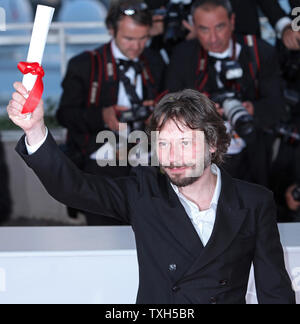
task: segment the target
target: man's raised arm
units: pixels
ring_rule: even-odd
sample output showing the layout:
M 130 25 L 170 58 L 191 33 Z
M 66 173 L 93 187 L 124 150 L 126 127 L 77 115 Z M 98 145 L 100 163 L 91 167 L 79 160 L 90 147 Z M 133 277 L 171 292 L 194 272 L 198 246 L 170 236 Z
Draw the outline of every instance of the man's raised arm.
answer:
M 21 83 L 18 82 L 14 84 L 15 91 L 7 108 L 9 118 L 18 126 L 24 130 L 25 134 L 19 142 L 16 149 L 20 155 L 30 168 L 32 168 L 50 195 L 55 199 L 66 205 L 77 209 L 118 219 L 130 223 L 128 211 L 129 203 L 127 199 L 127 194 L 129 186 L 131 191 L 136 187 L 136 177 L 131 177 L 113 180 L 83 173 L 63 154 L 57 146 L 52 136 L 48 132 L 44 122 L 44 113 L 43 102 L 41 101 L 29 121 L 21 112 L 26 101 L 25 97 L 27 92 Z

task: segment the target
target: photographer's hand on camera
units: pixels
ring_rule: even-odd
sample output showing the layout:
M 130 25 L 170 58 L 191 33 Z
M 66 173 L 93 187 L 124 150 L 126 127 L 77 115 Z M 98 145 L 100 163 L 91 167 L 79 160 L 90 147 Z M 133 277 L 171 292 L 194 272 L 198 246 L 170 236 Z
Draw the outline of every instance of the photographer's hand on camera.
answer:
M 143 102 L 143 106 L 145 107 L 149 107 L 149 109 L 154 107 L 155 103 L 154 100 L 147 100 Z M 152 113 L 145 121 L 145 124 L 146 126 L 149 125 L 150 122 L 152 117 Z
M 255 110 L 254 105 L 253 103 L 249 101 L 245 101 L 244 103 L 243 101 L 243 105 L 251 116 L 255 116 L 254 115 Z
M 32 146 L 42 141 L 46 134 L 46 129 L 44 121 L 44 112 L 43 101 L 41 100 L 39 104 L 32 114 L 30 119 L 27 119 L 27 116 L 21 113 L 26 102 L 25 96 L 28 95 L 28 92 L 24 86 L 19 82 L 14 83 L 14 89 L 17 91 L 13 93 L 12 98 L 7 107 L 8 116 L 9 116 L 13 123 L 23 129 L 27 137 L 28 144 Z
M 282 34 L 282 40 L 287 49 L 292 50 L 300 50 L 300 32 L 293 31 L 293 30 L 289 24 L 284 30 Z
M 114 106 L 108 107 L 103 109 L 102 114 L 103 120 L 104 122 L 110 130 L 115 131 L 117 131 L 122 128 L 118 118 L 118 113 L 125 112 L 123 111 L 128 111 L 128 108 L 126 107 L 115 105 Z
M 188 35 L 186 36 L 186 40 L 191 40 L 196 38 L 197 34 L 196 35 L 196 30 L 194 26 L 195 25 L 190 24 L 188 21 L 184 20 L 183 21 L 182 23 L 184 28 L 188 30 Z
M 164 33 L 164 16 L 160 15 L 154 15 L 152 21 L 153 22 L 152 26 L 150 30 L 150 36 L 153 37 L 161 35 Z
M 300 207 L 300 202 L 296 201 L 293 196 L 292 192 L 296 189 L 297 185 L 292 185 L 294 186 L 291 186 L 287 189 L 286 194 L 285 196 L 287 205 L 290 210 L 294 211 L 298 211 Z
M 219 115 L 222 117 L 224 116 L 224 110 L 219 103 L 215 103 L 216 108 Z

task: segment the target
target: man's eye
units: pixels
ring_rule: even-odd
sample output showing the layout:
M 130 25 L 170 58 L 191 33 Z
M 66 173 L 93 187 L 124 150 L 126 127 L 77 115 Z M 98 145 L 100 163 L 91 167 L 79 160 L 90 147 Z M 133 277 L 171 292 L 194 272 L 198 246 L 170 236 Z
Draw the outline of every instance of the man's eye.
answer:
M 182 145 L 186 147 L 190 145 L 192 143 L 189 141 L 184 141 L 183 140 Z
M 167 143 L 165 142 L 161 142 L 160 141 L 159 146 L 163 148 L 166 147 L 167 147 Z

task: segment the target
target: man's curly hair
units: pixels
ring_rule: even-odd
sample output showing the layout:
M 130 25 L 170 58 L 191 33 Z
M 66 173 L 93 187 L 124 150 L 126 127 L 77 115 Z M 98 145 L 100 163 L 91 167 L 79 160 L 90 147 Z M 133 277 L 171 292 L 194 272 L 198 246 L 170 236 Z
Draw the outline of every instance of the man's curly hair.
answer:
M 166 95 L 158 104 L 155 109 L 147 131 L 150 136 L 152 131 L 158 131 L 162 130 L 166 123 L 171 120 L 177 124 L 180 130 L 180 124 L 194 130 L 204 131 L 206 143 L 212 148 L 216 148 L 216 152 L 212 156 L 212 163 L 220 165 L 224 162 L 224 158 L 230 145 L 231 137 L 227 132 L 226 127 L 223 120 L 217 111 L 215 104 L 203 94 L 198 91 L 188 89 L 183 91 Z

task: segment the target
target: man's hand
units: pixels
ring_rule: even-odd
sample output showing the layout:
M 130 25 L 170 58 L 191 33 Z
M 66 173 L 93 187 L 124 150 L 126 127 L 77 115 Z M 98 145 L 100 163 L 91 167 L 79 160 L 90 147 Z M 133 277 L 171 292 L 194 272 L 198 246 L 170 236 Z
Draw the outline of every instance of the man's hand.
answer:
M 251 116 L 254 116 L 255 109 L 253 103 L 249 101 L 245 101 L 247 102 L 243 102 L 243 105 Z
M 161 15 L 154 15 L 152 19 L 152 26 L 150 30 L 150 36 L 153 37 L 160 35 L 162 35 L 164 32 L 164 17 Z
M 186 40 L 191 40 L 196 38 L 197 36 L 195 27 L 188 22 L 189 21 L 183 20 L 183 24 L 182 22 L 184 28 L 188 30 L 189 33 L 188 34 L 186 37 Z
M 292 50 L 300 50 L 300 32 L 293 31 L 291 27 L 289 26 L 285 28 L 282 35 L 282 40 L 287 49 Z
M 106 108 L 105 107 L 102 111 L 102 114 L 104 122 L 108 127 L 109 129 L 113 131 L 117 131 L 122 130 L 122 124 L 119 122 L 118 117 L 118 113 L 126 111 L 130 110 L 129 109 L 125 107 L 116 105 Z
M 222 118 L 224 115 L 224 110 L 219 103 L 215 103 L 215 104 L 216 109 L 218 113 Z
M 285 197 L 286 199 L 287 206 L 288 206 L 290 210 L 295 211 L 297 211 L 300 207 L 300 202 L 294 200 L 292 193 L 296 187 L 296 185 L 292 185 L 294 186 L 291 186 L 287 189 Z
M 40 142 L 44 138 L 46 134 L 46 130 L 44 122 L 44 113 L 43 102 L 42 100 L 32 114 L 30 121 L 26 119 L 27 116 L 21 113 L 26 100 L 25 96 L 27 96 L 28 92 L 25 88 L 20 82 L 17 82 L 13 85 L 16 91 L 13 93 L 12 98 L 7 107 L 8 116 L 16 125 L 23 129 L 27 137 L 27 141 L 29 145 L 34 145 Z
M 146 100 L 148 101 L 144 101 L 143 104 L 145 107 L 149 107 L 150 108 L 155 106 L 155 104 L 154 100 Z M 152 118 L 152 114 L 153 115 L 152 113 L 145 121 L 145 125 L 147 126 L 149 125 Z

